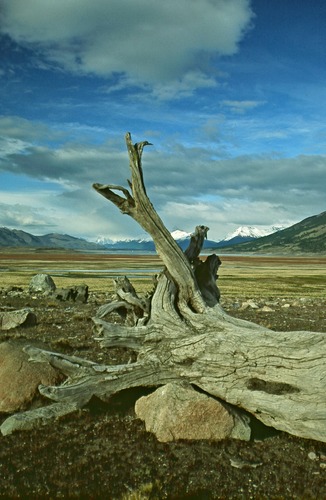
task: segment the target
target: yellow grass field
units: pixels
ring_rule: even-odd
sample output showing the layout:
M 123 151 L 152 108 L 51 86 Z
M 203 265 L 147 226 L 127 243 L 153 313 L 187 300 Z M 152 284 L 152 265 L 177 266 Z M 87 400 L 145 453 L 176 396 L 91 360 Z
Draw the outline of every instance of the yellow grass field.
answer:
M 152 276 L 159 272 L 164 267 L 158 256 L 154 255 L 85 254 L 74 252 L 63 252 L 27 250 L 27 251 L 0 252 L 0 287 L 18 286 L 27 287 L 32 276 L 39 273 L 46 273 L 51 275 L 58 287 L 68 287 L 84 283 L 89 286 L 90 291 L 112 292 L 114 288 L 113 279 L 119 276 L 128 276 L 138 292 L 143 292 L 152 288 Z M 218 284 L 223 296 L 236 296 L 240 295 L 253 297 L 276 296 L 296 297 L 303 296 L 325 298 L 326 278 L 326 257 L 279 257 L 257 256 L 221 256 L 222 264 L 219 270 L 219 277 Z

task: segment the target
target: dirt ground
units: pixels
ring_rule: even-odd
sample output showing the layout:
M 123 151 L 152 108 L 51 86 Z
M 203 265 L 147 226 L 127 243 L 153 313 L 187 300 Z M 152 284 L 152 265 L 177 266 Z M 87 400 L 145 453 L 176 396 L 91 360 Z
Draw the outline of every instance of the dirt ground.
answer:
M 148 388 L 127 391 L 112 398 L 109 405 L 93 399 L 88 406 L 77 413 L 61 418 L 48 426 L 0 437 L 0 498 L 64 498 L 155 499 L 322 499 L 326 498 L 326 444 L 298 438 L 266 428 L 258 423 L 253 428 L 253 439 L 249 442 L 226 440 L 221 442 L 203 441 L 181 441 L 167 444 L 159 443 L 154 436 L 146 432 L 142 421 L 135 417 L 134 402 L 142 395 L 148 393 Z M 37 326 L 0 332 L 1 341 L 14 340 L 24 343 L 42 342 L 52 350 L 79 356 L 109 364 L 124 363 L 133 358 L 133 353 L 126 349 L 101 349 L 93 337 L 91 320 L 98 306 L 106 302 L 108 298 L 103 294 L 91 294 L 87 304 L 80 304 L 33 298 L 26 293 L 0 291 L 0 306 L 8 310 L 31 306 L 37 317 Z M 297 330 L 326 331 L 326 300 L 308 298 L 295 303 L 291 300 L 271 298 L 270 312 L 241 306 L 242 302 L 236 297 L 228 297 L 223 306 L 232 315 L 251 320 L 277 330 Z M 0 424 L 7 417 L 0 414 Z

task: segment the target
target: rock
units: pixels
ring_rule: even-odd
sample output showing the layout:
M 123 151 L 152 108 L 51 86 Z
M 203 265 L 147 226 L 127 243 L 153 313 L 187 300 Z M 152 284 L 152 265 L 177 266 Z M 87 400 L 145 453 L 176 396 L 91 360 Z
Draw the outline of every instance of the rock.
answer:
M 145 422 L 146 430 L 155 434 L 159 441 L 166 442 L 181 439 L 196 440 L 200 439 L 219 440 L 229 437 L 245 440 L 249 440 L 251 431 L 248 417 L 239 415 L 226 404 L 222 404 L 213 398 L 194 390 L 190 384 L 179 384 L 169 383 L 148 396 L 144 396 L 137 401 L 135 407 L 136 415 Z
M 270 307 L 265 305 L 266 306 L 264 306 L 259 310 L 262 312 L 275 312 L 275 310 Z
M 245 310 L 249 308 L 249 307 L 253 309 L 258 309 L 259 307 L 253 300 L 249 300 L 244 302 L 243 302 L 240 308 L 240 310 Z
M 21 326 L 27 327 L 28 326 L 33 326 L 37 323 L 36 316 L 33 311 L 29 308 L 24 308 L 24 309 L 13 311 L 0 312 L 0 330 L 9 330 Z
M 20 296 L 24 291 L 22 287 L 14 286 L 9 286 L 5 291 L 5 295 L 13 297 Z
M 56 286 L 52 278 L 47 274 L 38 274 L 34 276 L 33 276 L 29 284 L 29 289 L 30 293 L 38 293 L 49 294 L 55 291 L 56 287 Z
M 75 302 L 86 303 L 88 299 L 89 290 L 87 285 L 80 285 L 75 287 L 67 288 L 63 288 L 57 289 L 51 294 L 55 299 L 63 301 L 71 301 Z
M 71 299 L 71 288 L 57 288 L 52 294 L 51 296 L 55 299 L 62 301 L 67 301 Z
M 251 307 L 253 309 L 258 309 L 259 307 L 253 300 L 249 300 L 248 303 L 249 307 Z
M 59 403 L 54 403 L 50 405 L 10 416 L 4 421 L 0 427 L 0 430 L 3 436 L 11 434 L 15 431 L 30 430 L 46 425 L 53 421 L 53 418 L 57 418 L 73 412 L 79 409 L 78 403 L 64 402 Z
M 23 345 L 10 342 L 4 342 L 0 344 L 0 412 L 10 413 L 24 409 L 30 404 L 38 393 L 38 388 L 39 384 L 50 385 L 54 385 L 64 380 L 60 373 L 47 363 L 32 363 L 28 362 L 28 355 L 23 350 Z
M 76 296 L 75 301 L 77 302 L 86 303 L 88 299 L 89 293 L 89 289 L 87 285 L 80 285 L 75 287 L 76 292 Z

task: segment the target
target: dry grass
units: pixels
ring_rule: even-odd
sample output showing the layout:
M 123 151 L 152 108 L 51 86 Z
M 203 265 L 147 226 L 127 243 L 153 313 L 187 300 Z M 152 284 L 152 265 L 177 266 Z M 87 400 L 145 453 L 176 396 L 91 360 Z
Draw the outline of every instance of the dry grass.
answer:
M 1 287 L 16 286 L 27 287 L 32 276 L 38 273 L 47 273 L 51 275 L 58 287 L 68 287 L 86 283 L 93 292 L 100 291 L 113 292 L 113 278 L 126 275 L 132 281 L 138 292 L 144 292 L 152 288 L 152 277 L 164 267 L 161 261 L 157 255 L 136 255 L 86 254 L 62 252 L 31 252 L 0 253 L 0 267 Z M 220 270 L 218 284 L 224 296 L 244 295 L 253 297 L 276 296 L 300 296 L 323 297 L 325 292 L 326 274 L 326 257 L 294 257 L 269 257 L 223 256 Z

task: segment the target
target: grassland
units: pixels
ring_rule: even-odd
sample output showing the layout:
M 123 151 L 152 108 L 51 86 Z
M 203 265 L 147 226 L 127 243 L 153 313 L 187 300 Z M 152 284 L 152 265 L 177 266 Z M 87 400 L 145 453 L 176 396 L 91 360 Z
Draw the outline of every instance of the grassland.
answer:
M 157 255 L 124 255 L 102 254 L 88 254 L 61 252 L 39 252 L 35 251 L 21 252 L 0 252 L 0 287 L 17 286 L 27 286 L 32 276 L 38 273 L 46 273 L 51 275 L 58 287 L 66 287 L 86 283 L 92 291 L 112 292 L 114 287 L 113 279 L 117 277 L 127 275 L 140 293 L 152 288 L 152 276 L 158 273 L 163 267 L 163 263 Z M 326 257 L 278 257 L 256 256 L 229 256 L 221 257 L 222 265 L 219 271 L 219 277 L 218 284 L 224 296 L 242 295 L 253 297 L 275 296 L 282 297 L 303 296 L 321 298 L 325 296 L 326 274 Z

